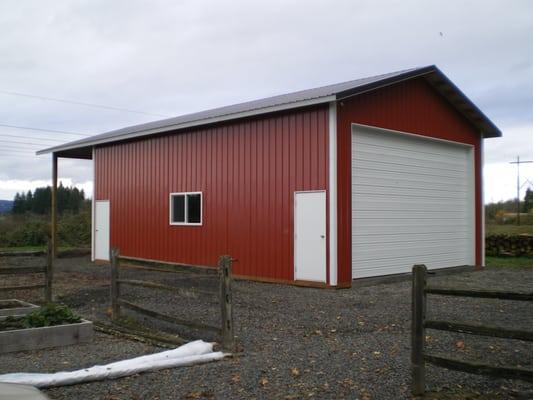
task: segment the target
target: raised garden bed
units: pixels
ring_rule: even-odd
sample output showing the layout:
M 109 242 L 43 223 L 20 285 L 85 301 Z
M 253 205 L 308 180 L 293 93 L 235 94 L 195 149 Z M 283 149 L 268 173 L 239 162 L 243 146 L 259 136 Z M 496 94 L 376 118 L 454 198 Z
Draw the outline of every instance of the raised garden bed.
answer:
M 19 315 L 25 315 L 39 308 L 37 305 L 19 300 L 15 299 L 9 299 L 5 300 L 0 300 L 0 317 L 4 316 Z
M 20 351 L 32 350 L 76 344 L 90 341 L 93 336 L 93 326 L 92 322 L 80 318 L 74 315 L 67 307 L 50 304 L 42 307 L 42 308 L 26 315 L 16 315 L 0 317 L 0 354 L 4 353 Z

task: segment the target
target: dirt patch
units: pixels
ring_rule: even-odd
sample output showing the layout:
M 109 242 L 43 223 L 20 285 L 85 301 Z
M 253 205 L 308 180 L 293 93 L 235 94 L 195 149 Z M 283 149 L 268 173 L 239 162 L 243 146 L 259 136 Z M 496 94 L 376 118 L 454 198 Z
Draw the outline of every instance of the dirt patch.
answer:
M 47 394 L 53 399 L 82 398 L 86 399 L 207 398 L 275 398 L 288 399 L 311 398 L 410 399 L 410 281 L 341 290 L 313 289 L 239 281 L 234 286 L 235 330 L 239 347 L 245 350 L 242 356 L 215 363 L 143 374 L 114 381 L 98 382 L 48 390 Z M 49 372 L 85 367 L 161 350 L 149 345 L 97 333 L 93 343 L 56 349 L 4 355 L 0 363 L 0 372 L 31 371 Z M 85 258 L 58 259 L 55 287 L 59 299 L 85 318 L 108 322 L 109 272 L 106 266 L 95 266 Z M 427 340 L 431 353 L 464 359 L 533 368 L 533 344 L 522 342 L 429 331 Z M 433 399 L 507 399 L 533 397 L 532 384 L 471 375 L 427 366 L 427 385 Z M 533 312 L 529 303 L 493 300 L 458 299 L 435 296 L 429 299 L 428 311 L 435 317 L 533 329 Z M 218 303 L 216 298 L 167 296 L 157 292 L 128 288 L 124 295 L 148 308 L 179 316 L 193 316 L 204 323 L 218 323 Z M 430 283 L 456 287 L 497 288 L 530 291 L 533 286 L 533 269 L 506 269 L 490 268 L 483 271 L 430 278 Z M 130 271 L 128 278 L 155 280 L 185 288 L 212 288 L 209 280 L 173 280 L 171 274 Z M 188 338 L 215 339 L 191 330 L 173 330 L 165 326 L 172 333 Z M 16 293 L 8 296 L 32 301 L 36 293 Z M 17 257 L 14 262 L 25 263 L 32 260 Z

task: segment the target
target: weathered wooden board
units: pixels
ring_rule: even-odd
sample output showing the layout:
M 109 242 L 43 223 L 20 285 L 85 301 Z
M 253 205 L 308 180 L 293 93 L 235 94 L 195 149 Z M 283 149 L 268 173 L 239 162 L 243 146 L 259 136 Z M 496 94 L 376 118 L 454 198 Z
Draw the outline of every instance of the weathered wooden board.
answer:
M 41 307 L 34 304 L 19 300 L 15 299 L 7 299 L 5 300 L 0 300 L 0 317 L 4 316 L 19 315 L 25 315 Z M 14 307 L 7 308 L 3 308 L 2 305 L 11 303 L 18 303 L 18 306 Z
M 55 347 L 59 347 L 87 342 L 93 339 L 93 325 L 91 321 L 83 320 L 80 323 L 16 330 L 0 332 L 0 354 L 4 353 L 22 351 L 34 350 Z

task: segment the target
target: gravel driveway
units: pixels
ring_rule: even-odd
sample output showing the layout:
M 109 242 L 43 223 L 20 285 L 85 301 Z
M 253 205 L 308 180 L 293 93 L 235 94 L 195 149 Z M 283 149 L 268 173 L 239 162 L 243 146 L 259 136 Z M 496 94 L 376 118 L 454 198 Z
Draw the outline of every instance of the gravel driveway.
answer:
M 113 381 L 98 382 L 46 390 L 51 399 L 254 399 L 299 399 L 303 398 L 338 399 L 409 399 L 410 313 L 410 281 L 339 290 L 313 289 L 239 281 L 234 284 L 235 330 L 241 356 L 215 363 L 143 374 Z M 0 373 L 23 371 L 49 372 L 85 367 L 162 350 L 152 346 L 97 333 L 93 343 L 43 351 L 14 353 L 0 356 Z M 106 320 L 108 305 L 107 266 L 93 266 L 86 258 L 58 259 L 56 292 L 60 299 L 89 319 Z M 428 331 L 427 341 L 430 352 L 458 358 L 533 368 L 533 343 Z M 533 398 L 533 386 L 519 381 L 500 380 L 455 372 L 427 366 L 428 399 L 486 399 Z M 531 303 L 492 300 L 460 299 L 435 296 L 430 298 L 428 306 L 429 316 L 475 322 L 488 322 L 492 325 L 533 329 L 533 311 Z M 482 271 L 431 277 L 430 283 L 459 287 L 496 288 L 531 291 L 533 284 L 533 268 L 489 268 Z M 193 315 L 202 322 L 217 322 L 217 302 L 207 297 L 178 298 L 130 289 L 125 295 L 148 307 L 176 315 Z M 178 285 L 191 285 L 186 281 L 172 282 L 171 274 L 154 273 L 152 279 Z M 30 264 L 38 262 L 35 258 L 3 258 L 0 263 Z M 216 338 L 189 331 L 177 331 L 184 337 L 211 340 Z M 37 294 L 17 293 L 18 298 L 32 300 Z M 133 271 L 126 273 L 138 279 L 147 273 Z

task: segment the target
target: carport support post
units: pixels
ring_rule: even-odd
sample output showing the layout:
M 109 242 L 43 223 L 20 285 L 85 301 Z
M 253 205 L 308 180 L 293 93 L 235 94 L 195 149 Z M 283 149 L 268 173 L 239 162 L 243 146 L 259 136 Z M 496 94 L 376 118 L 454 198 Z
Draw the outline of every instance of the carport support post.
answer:
M 411 360 L 412 376 L 412 395 L 423 395 L 425 391 L 425 362 L 424 357 L 425 329 L 424 325 L 426 313 L 426 295 L 425 291 L 426 285 L 426 276 L 427 270 L 425 265 L 414 265 L 412 272 L 412 328 L 411 332 L 412 346 Z
M 119 254 L 119 250 L 115 248 L 112 248 L 110 253 L 111 265 L 111 286 L 110 290 L 111 304 L 111 317 L 113 321 L 119 319 L 120 309 L 118 301 L 119 293 L 118 272 Z
M 221 331 L 222 337 L 222 346 L 224 350 L 234 351 L 233 315 L 232 317 L 232 294 L 231 285 L 232 281 L 231 270 L 232 258 L 226 255 L 219 258 L 218 267 L 219 265 L 220 290 L 221 322 L 222 327 Z
M 51 200 L 51 233 L 50 238 L 52 246 L 52 259 L 55 259 L 57 255 L 57 191 L 58 169 L 58 157 L 56 153 L 53 153 L 52 160 L 52 177 Z
M 53 269 L 53 246 L 50 238 L 48 238 L 47 245 L 47 254 L 45 270 L 45 302 L 48 303 L 52 302 L 52 291 Z

